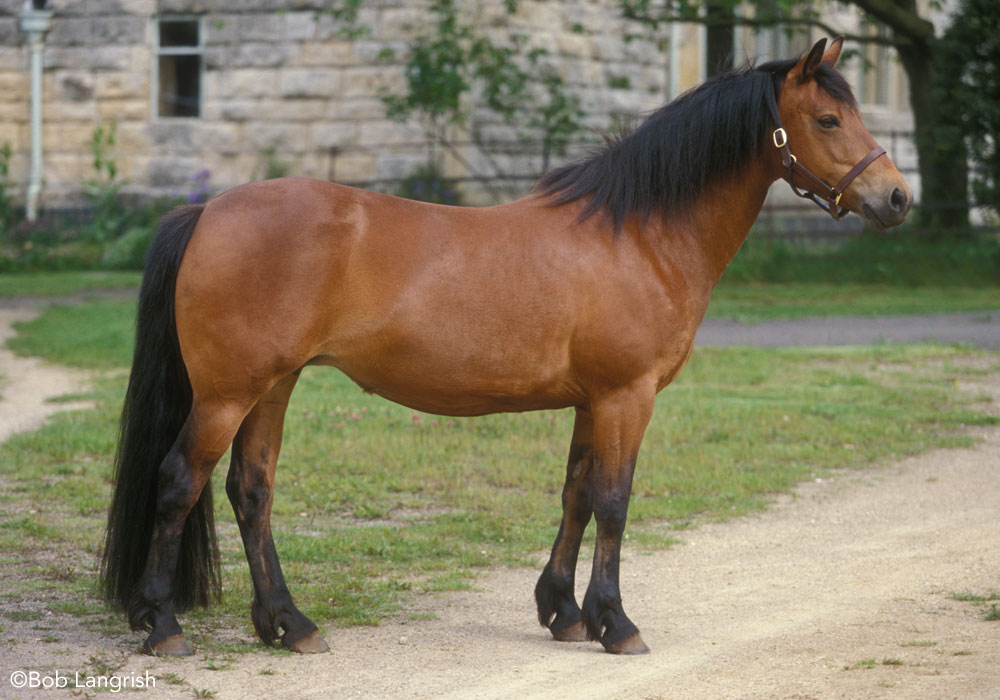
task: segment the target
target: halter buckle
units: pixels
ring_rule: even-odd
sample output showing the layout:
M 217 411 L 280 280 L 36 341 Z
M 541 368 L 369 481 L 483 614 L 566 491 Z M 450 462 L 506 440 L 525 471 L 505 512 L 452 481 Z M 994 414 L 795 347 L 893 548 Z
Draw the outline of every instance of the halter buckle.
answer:
M 788 141 L 787 134 L 784 128 L 780 127 L 775 129 L 772 135 L 772 139 L 775 147 L 780 149 L 786 146 Z

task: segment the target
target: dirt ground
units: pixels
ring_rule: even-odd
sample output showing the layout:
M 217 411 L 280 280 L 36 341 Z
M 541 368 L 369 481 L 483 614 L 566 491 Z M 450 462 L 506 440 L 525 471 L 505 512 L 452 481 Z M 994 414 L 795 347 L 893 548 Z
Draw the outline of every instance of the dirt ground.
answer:
M 1000 622 L 984 620 L 982 606 L 952 599 L 957 592 L 984 594 L 1000 588 L 1000 428 L 978 429 L 974 448 L 936 451 L 894 463 L 809 483 L 762 514 L 680 532 L 681 546 L 647 555 L 626 546 L 621 567 L 624 603 L 653 652 L 636 658 L 604 655 L 598 644 L 557 643 L 536 623 L 532 592 L 538 569 L 494 570 L 483 575 L 474 591 L 427 596 L 416 603 L 429 619 L 391 621 L 374 628 L 324 629 L 332 653 L 304 657 L 264 651 L 221 658 L 200 652 L 186 659 L 156 659 L 136 653 L 143 635 L 132 633 L 112 637 L 83 627 L 77 617 L 52 614 L 39 621 L 0 620 L 0 698 L 60 698 L 91 693 L 74 685 L 116 678 L 134 682 L 148 672 L 157 677 L 148 698 L 593 698 L 598 699 L 845 698 L 1000 699 Z M 45 392 L 65 393 L 81 378 L 73 372 L 35 385 L 33 377 L 61 371 L 0 352 L 0 374 L 5 375 L 0 406 L 0 436 L 28 428 L 41 420 L 33 407 Z M 1000 376 L 964 389 L 993 396 L 992 411 L 1000 410 Z M 38 680 L 66 686 L 54 689 L 15 689 L 12 684 L 34 670 Z M 579 597 L 590 572 L 581 556 Z M 12 316 L 0 313 L 0 339 Z M 7 406 L 10 400 L 26 401 L 21 408 Z

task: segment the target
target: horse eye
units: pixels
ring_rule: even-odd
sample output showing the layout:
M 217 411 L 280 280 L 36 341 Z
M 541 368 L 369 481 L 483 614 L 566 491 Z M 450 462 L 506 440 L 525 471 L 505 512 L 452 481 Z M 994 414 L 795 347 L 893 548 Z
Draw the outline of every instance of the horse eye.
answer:
M 825 116 L 818 119 L 819 123 L 823 128 L 828 129 L 832 129 L 840 126 L 840 122 L 838 118 L 834 116 Z

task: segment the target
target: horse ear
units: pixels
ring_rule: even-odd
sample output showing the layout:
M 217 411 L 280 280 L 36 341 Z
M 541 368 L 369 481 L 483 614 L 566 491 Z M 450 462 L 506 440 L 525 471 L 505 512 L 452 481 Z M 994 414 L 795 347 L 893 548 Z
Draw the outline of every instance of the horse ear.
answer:
M 832 67 L 835 67 L 840 57 L 844 40 L 844 36 L 841 35 L 837 37 L 832 41 L 830 46 L 823 55 L 822 62 L 828 64 Z
M 799 74 L 799 82 L 803 84 L 811 80 L 816 70 L 822 61 L 827 40 L 824 38 L 819 40 L 805 57 L 800 60 L 793 70 Z

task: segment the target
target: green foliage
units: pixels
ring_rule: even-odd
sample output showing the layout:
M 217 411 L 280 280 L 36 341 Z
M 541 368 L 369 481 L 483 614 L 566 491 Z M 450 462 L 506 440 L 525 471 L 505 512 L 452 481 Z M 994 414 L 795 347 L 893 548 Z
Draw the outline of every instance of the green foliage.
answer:
M 452 0 L 435 0 L 429 10 L 436 15 L 436 24 L 433 33 L 416 39 L 410 46 L 410 55 L 404 70 L 408 92 L 402 96 L 383 92 L 382 97 L 389 118 L 403 120 L 416 112 L 425 123 L 432 138 L 438 138 L 440 130 L 444 125 L 465 123 L 466 114 L 461 105 L 461 98 L 469 90 L 469 68 L 470 50 L 468 46 L 472 39 L 472 28 L 459 22 Z
M 546 166 L 550 153 L 563 153 L 571 137 L 581 131 L 583 114 L 578 98 L 567 93 L 563 79 L 543 61 L 548 53 L 543 49 L 526 50 L 526 37 L 511 34 L 505 43 L 499 43 L 461 20 L 454 0 L 434 0 L 429 9 L 434 18 L 434 26 L 411 42 L 404 72 L 406 87 L 402 95 L 383 89 L 380 95 L 389 117 L 401 121 L 415 116 L 421 122 L 431 143 L 447 144 L 447 127 L 466 127 L 469 121 L 470 97 L 476 96 L 488 108 L 522 133 L 522 138 L 541 140 L 543 160 Z M 517 4 L 508 2 L 506 10 L 511 13 Z
M 288 175 L 290 171 L 290 165 L 280 157 L 280 143 L 273 143 L 262 149 L 258 154 L 258 160 L 255 170 L 255 179 L 260 179 L 264 180 L 284 177 Z
M 363 0 L 336 0 L 334 7 L 325 10 L 337 25 L 337 36 L 343 39 L 357 39 L 371 34 L 371 28 L 359 22 L 358 17 Z
M 131 226 L 120 236 L 109 243 L 102 256 L 102 265 L 105 269 L 114 270 L 138 270 L 143 268 L 146 254 L 151 243 L 154 232 L 154 227 L 150 225 Z
M 107 125 L 99 124 L 93 129 L 90 145 L 95 173 L 95 177 L 84 182 L 85 195 L 93 208 L 93 222 L 80 233 L 84 238 L 91 241 L 101 243 L 111 240 L 120 234 L 128 221 L 129 213 L 120 200 L 120 191 L 124 184 L 118 177 L 118 168 L 114 153 L 117 142 L 117 122 L 113 121 Z
M 431 163 L 417 168 L 405 178 L 393 194 L 410 199 L 448 205 L 461 205 L 461 198 L 450 179 L 445 178 L 436 164 Z
M 572 138 L 583 129 L 582 119 L 585 115 L 580 105 L 579 98 L 566 92 L 561 77 L 552 71 L 541 71 L 541 83 L 548 97 L 529 118 L 528 126 L 542 132 L 543 155 L 542 172 L 549 170 L 550 158 L 552 154 L 564 154 Z
M 956 238 L 949 238 L 900 232 L 889 233 L 867 232 L 849 239 L 832 249 L 790 244 L 780 239 L 759 238 L 751 235 L 727 270 L 725 280 L 733 282 L 762 282 L 857 283 L 920 286 L 995 286 L 1000 284 L 1000 240 L 995 232 Z
M 975 203 L 990 209 L 995 216 L 1000 214 L 1000 80 L 996 71 L 1000 63 L 1000 14 L 995 0 L 962 0 L 952 18 L 952 23 L 941 42 L 941 61 L 948 66 L 947 72 L 942 72 L 935 97 L 947 105 L 946 111 L 952 114 L 957 138 L 965 137 L 969 156 L 975 166 L 970 172 Z
M 10 168 L 10 162 L 12 154 L 12 148 L 9 141 L 4 141 L 0 146 L 0 237 L 4 236 L 13 223 L 14 215 L 10 192 L 8 191 L 9 185 L 8 179 Z

